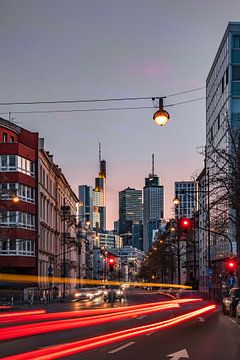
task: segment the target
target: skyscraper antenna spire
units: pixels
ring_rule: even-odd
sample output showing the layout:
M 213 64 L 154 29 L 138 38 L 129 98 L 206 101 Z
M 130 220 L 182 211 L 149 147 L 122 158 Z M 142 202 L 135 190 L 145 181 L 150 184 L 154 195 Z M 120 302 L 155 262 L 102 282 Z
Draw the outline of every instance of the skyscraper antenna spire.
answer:
M 99 141 L 99 162 L 101 162 L 101 143 Z
M 152 175 L 154 175 L 154 154 L 152 154 Z

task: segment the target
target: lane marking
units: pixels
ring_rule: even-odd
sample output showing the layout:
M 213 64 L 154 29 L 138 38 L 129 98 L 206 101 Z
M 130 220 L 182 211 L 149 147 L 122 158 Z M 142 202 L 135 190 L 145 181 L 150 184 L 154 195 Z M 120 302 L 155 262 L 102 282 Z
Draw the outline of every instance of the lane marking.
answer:
M 205 322 L 205 319 L 202 317 L 197 317 L 197 320 L 200 322 Z
M 129 342 L 129 343 L 122 345 L 122 346 L 110 351 L 109 350 L 109 354 L 112 354 L 122 350 L 136 343 L 134 342 Z
M 146 336 L 149 336 L 157 332 L 157 330 L 146 334 Z
M 143 315 L 136 318 L 137 319 L 139 320 L 144 318 L 148 316 L 147 315 Z

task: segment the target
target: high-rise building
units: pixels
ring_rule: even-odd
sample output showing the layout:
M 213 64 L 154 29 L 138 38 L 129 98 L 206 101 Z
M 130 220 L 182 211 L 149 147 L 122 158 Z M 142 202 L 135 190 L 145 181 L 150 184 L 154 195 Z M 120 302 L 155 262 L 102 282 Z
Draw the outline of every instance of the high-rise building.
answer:
M 160 185 L 160 181 L 159 177 L 155 174 L 154 169 L 154 155 L 152 155 L 152 172 L 150 173 L 148 178 L 145 178 L 145 184 L 143 192 L 143 205 L 144 203 L 143 210 L 143 249 L 146 253 L 151 249 L 153 241 L 153 231 L 159 228 L 160 223 L 164 216 L 164 186 Z
M 140 250 L 143 250 L 143 224 L 141 220 L 139 223 L 134 223 L 132 226 L 132 246 Z
M 105 231 L 106 229 L 106 161 L 101 159 L 101 145 L 99 142 L 99 174 L 97 178 L 95 178 L 95 187 L 93 190 L 93 228 L 97 231 Z
M 196 183 L 193 181 L 179 181 L 175 183 L 175 196 L 180 200 L 180 204 L 175 207 L 175 218 L 178 219 L 185 217 L 191 219 L 194 213 L 197 209 L 197 197 L 198 195 L 196 189 Z M 181 249 L 180 253 L 181 253 L 180 259 L 181 281 L 183 283 L 190 280 L 192 276 L 193 263 L 194 259 L 193 252 L 193 239 L 186 239 L 186 241 L 181 241 Z
M 180 201 L 179 205 L 175 207 L 175 217 L 178 219 L 182 217 L 191 218 L 193 214 L 194 210 L 196 210 L 197 194 L 196 190 L 195 189 L 195 182 L 193 181 L 177 181 L 179 182 L 175 182 L 175 194 Z
M 93 189 L 91 186 L 85 185 L 79 185 L 78 189 L 79 191 L 79 220 L 85 223 L 87 222 L 85 221 L 90 221 L 91 227 L 93 223 Z
M 233 150 L 232 142 L 231 140 L 235 130 L 240 128 L 240 22 L 229 22 L 206 80 L 206 156 L 205 160 L 206 170 L 206 181 L 209 182 L 209 190 L 210 205 L 209 209 L 210 213 L 210 222 L 209 226 L 220 233 L 223 231 L 223 224 L 225 227 L 224 231 L 228 236 L 234 245 L 233 249 L 236 253 L 236 244 L 235 240 L 236 228 L 236 222 L 231 221 L 235 215 L 234 211 L 231 207 L 231 201 L 225 196 L 223 200 L 223 180 L 219 174 L 223 167 L 226 174 L 230 174 L 230 161 L 226 163 L 226 159 L 220 153 L 226 152 L 230 155 Z M 211 234 L 210 244 L 211 246 L 211 261 L 223 258 L 229 255 L 230 251 L 229 241 L 223 236 L 215 234 Z
M 129 187 L 119 193 L 119 234 L 123 237 L 124 241 L 124 245 L 132 245 L 128 242 L 132 242 L 132 225 L 137 224 L 142 221 L 143 214 L 142 201 L 142 190 L 138 190 Z

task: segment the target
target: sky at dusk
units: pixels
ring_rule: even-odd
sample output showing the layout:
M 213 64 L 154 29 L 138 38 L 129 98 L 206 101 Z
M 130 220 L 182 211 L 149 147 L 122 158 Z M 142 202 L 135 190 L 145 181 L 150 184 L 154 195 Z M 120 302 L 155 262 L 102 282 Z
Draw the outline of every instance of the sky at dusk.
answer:
M 55 162 L 60 166 L 75 191 L 79 184 L 94 185 L 94 179 L 98 172 L 98 142 L 102 143 L 102 154 L 107 163 L 107 220 L 109 229 L 113 228 L 113 221 L 118 218 L 118 192 L 128 186 L 143 189 L 144 179 L 151 170 L 151 154 L 155 153 L 155 169 L 165 187 L 165 216 L 170 217 L 174 192 L 174 181 L 189 180 L 203 166 L 203 157 L 198 153 L 205 142 L 205 99 L 178 105 L 173 104 L 205 97 L 205 89 L 175 96 L 168 96 L 184 91 L 204 87 L 206 78 L 220 42 L 229 21 L 240 21 L 240 0 L 165 0 L 64 0 L 0 0 L 0 41 L 1 45 L 0 102 L 93 99 L 166 96 L 165 105 L 174 105 L 167 108 L 171 118 L 166 127 L 158 127 L 152 120 L 153 109 L 51 113 L 13 114 L 14 120 L 18 125 L 39 133 L 45 140 L 45 148 L 53 153 Z M 149 100 L 104 103 L 39 105 L 31 106 L 0 106 L 1 117 L 8 118 L 8 111 L 89 109 L 112 107 L 151 107 L 153 102 Z

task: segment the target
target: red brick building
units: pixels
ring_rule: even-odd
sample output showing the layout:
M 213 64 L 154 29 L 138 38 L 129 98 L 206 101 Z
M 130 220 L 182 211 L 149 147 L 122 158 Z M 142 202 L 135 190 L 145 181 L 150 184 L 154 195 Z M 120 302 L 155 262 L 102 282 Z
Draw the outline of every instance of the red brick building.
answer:
M 38 168 L 37 164 L 38 158 L 38 133 L 34 133 L 20 127 L 10 122 L 0 118 L 0 265 L 1 271 L 22 274 L 37 274 L 38 232 L 37 211 L 38 213 L 37 200 L 38 193 L 37 188 Z M 11 197 L 16 194 L 19 198 L 20 202 L 14 203 Z
M 39 138 L 38 133 L 34 133 L 20 127 L 15 124 L 0 117 L 0 272 L 28 275 L 38 275 L 38 281 L 34 284 L 19 284 L 23 288 L 33 287 L 35 292 L 42 293 L 43 291 L 49 294 L 54 285 L 52 282 L 46 283 L 42 282 L 41 276 L 62 276 L 65 262 L 65 277 L 77 278 L 77 263 L 75 237 L 76 235 L 74 222 L 64 221 L 61 214 L 64 206 L 68 207 L 70 216 L 74 218 L 76 214 L 76 205 L 78 199 L 61 170 L 53 161 L 53 156 L 44 150 L 44 140 Z M 70 293 L 75 286 L 73 282 L 66 285 L 66 294 Z M 19 198 L 18 202 L 13 201 L 14 194 Z M 59 286 L 59 294 L 62 294 L 63 286 Z M 63 239 L 65 235 L 65 244 L 63 247 Z

